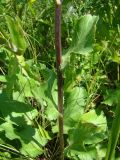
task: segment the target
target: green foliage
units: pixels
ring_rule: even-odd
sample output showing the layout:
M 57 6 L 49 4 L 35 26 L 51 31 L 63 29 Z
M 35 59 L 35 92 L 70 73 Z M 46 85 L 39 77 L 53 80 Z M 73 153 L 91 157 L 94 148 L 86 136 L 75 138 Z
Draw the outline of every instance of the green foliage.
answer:
M 103 114 L 97 111 L 96 113 L 95 110 L 91 110 L 90 112 L 82 114 L 79 119 L 79 121 L 75 121 L 74 125 L 71 128 L 68 133 L 68 141 L 69 145 L 66 149 L 66 151 L 68 155 L 71 154 L 76 160 L 75 156 L 76 158 L 77 154 L 80 160 L 82 156 L 83 159 L 95 159 L 93 158 L 98 157 L 100 158 L 98 153 L 97 152 L 97 146 L 99 142 L 103 141 L 103 139 L 106 139 L 106 128 L 107 130 L 106 120 Z M 102 154 L 101 157 L 102 159 Z M 90 154 L 87 154 L 88 153 Z
M 117 0 L 113 1 L 109 0 L 105 2 L 98 0 L 84 1 L 71 0 L 62 2 L 62 31 L 63 61 L 61 67 L 64 77 L 64 117 L 65 151 L 65 157 L 74 160 L 99 160 L 106 159 L 119 159 L 120 155 L 118 150 L 120 146 L 119 139 L 119 132 L 120 128 L 119 121 L 119 103 L 120 61 L 119 53 L 120 39 L 119 37 L 120 33 L 119 25 L 120 19 L 119 13 L 120 7 L 120 2 Z M 57 82 L 55 65 L 54 32 L 54 5 L 52 0 L 46 0 L 42 1 L 32 0 L 28 1 L 24 0 L 18 1 L 19 0 L 0 0 L 0 18 L 1 22 L 0 33 L 0 159 L 4 160 L 11 159 L 55 159 L 59 159 L 59 146 L 57 142 L 58 125 L 57 118 L 59 114 L 57 108 Z M 108 150 L 107 148 L 108 141 Z
M 1 114 L 0 123 L 0 131 L 1 135 L 3 132 L 5 137 L 3 140 L 1 136 L 2 143 L 3 142 L 5 143 L 9 138 L 9 141 L 16 140 L 18 140 L 18 142 L 17 142 L 19 146 L 17 146 L 21 152 L 23 154 L 27 156 L 34 157 L 35 157 L 38 155 L 43 153 L 42 146 L 44 146 L 49 138 L 46 131 L 41 127 L 37 128 L 39 129 L 31 127 L 34 125 L 33 123 L 38 113 L 37 110 L 26 104 L 21 102 L 13 101 L 6 99 L 1 95 L 0 106 L 0 116 Z M 47 134 L 42 134 L 45 133 Z
M 75 27 L 73 36 L 71 45 L 70 46 L 70 47 L 63 57 L 63 61 L 62 68 L 64 68 L 67 64 L 67 60 L 69 63 L 70 59 L 70 55 L 74 53 L 75 54 L 80 54 L 85 55 L 91 52 L 93 48 L 94 36 L 95 29 L 95 25 L 98 19 L 98 17 L 89 15 L 87 15 L 82 17 L 78 20 L 77 21 Z
M 115 159 L 115 149 L 119 138 L 120 130 L 120 125 L 119 123 L 120 119 L 120 115 L 119 117 L 120 113 L 120 104 L 119 99 L 117 105 L 117 106 L 115 114 L 115 119 L 113 121 L 112 128 L 109 138 L 108 147 L 106 155 L 106 160 L 111 160 Z
M 109 138 L 108 146 L 106 156 L 106 160 L 111 159 L 109 160 L 115 159 L 115 149 L 119 138 L 120 128 L 119 122 L 120 120 L 119 121 L 120 109 L 119 95 L 120 91 L 119 86 L 115 89 L 117 90 L 112 90 L 112 92 L 108 92 L 107 95 L 106 97 L 105 95 L 105 99 L 103 103 L 108 105 L 112 107 L 113 106 L 115 105 L 116 107 L 115 115 L 114 115 L 115 117 L 113 121 L 112 128 L 111 127 L 111 132 L 108 134 L 110 135 Z
M 18 55 L 20 55 L 24 53 L 26 49 L 27 46 L 26 41 L 24 35 L 24 33 L 21 26 L 20 27 L 20 23 L 18 17 L 15 18 L 17 19 L 13 19 L 9 16 L 6 16 L 6 20 L 8 27 L 8 28 L 10 32 L 11 43 L 10 43 L 12 51 Z

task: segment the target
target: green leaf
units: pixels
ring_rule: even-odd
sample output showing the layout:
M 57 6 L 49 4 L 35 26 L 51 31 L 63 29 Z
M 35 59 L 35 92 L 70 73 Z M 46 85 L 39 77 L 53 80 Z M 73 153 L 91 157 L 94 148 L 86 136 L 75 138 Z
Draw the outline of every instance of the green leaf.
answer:
M 114 51 L 112 58 L 111 58 L 113 62 L 117 62 L 116 63 L 120 64 L 120 62 L 119 51 L 117 52 L 118 51 Z
M 34 119 L 37 115 L 38 114 L 37 110 L 28 105 L 27 104 L 15 101 L 9 101 L 11 100 L 2 101 L 1 99 L 0 104 L 0 110 L 3 116 L 7 118 L 10 117 L 10 118 L 13 122 L 22 123 L 21 121 L 17 120 L 17 117 L 21 116 L 19 117 L 22 117 L 23 116 L 27 122 L 27 124 L 31 124 L 32 123 L 32 119 Z
M 90 156 L 89 158 L 90 159 L 97 159 L 94 157 L 95 158 L 90 158 L 91 156 L 92 155 L 86 154 L 88 153 L 90 148 L 92 147 L 91 153 L 93 150 L 96 150 L 95 147 L 98 143 L 103 141 L 106 137 L 107 124 L 106 123 L 106 118 L 105 118 L 103 113 L 101 112 L 95 112 L 95 110 L 91 110 L 91 111 L 80 116 L 79 121 L 73 124 L 75 125 L 70 129 L 69 128 L 68 135 L 68 141 L 69 145 L 66 149 L 66 152 L 69 153 L 77 152 L 74 154 L 79 154 L 76 156 L 79 156 L 81 160 L 81 158 L 82 154 L 87 159 L 88 155 Z M 97 150 L 96 153 L 94 156 L 97 156 Z
M 115 89 L 110 89 L 106 91 L 106 95 L 104 95 L 104 101 L 101 103 L 111 106 L 116 105 L 118 102 L 120 90 L 120 86 L 119 86 Z
M 93 110 L 89 111 L 90 112 L 84 114 L 80 117 L 80 121 L 84 124 L 88 124 L 89 128 L 90 126 L 94 128 L 95 126 L 96 128 L 96 130 L 94 134 L 93 132 L 94 136 L 94 137 L 92 136 L 91 138 L 89 137 L 86 138 L 85 141 L 86 144 L 92 144 L 100 142 L 104 139 L 106 138 L 107 125 L 105 116 L 104 116 L 103 112 Z
M 63 55 L 63 62 L 61 67 L 64 68 L 70 60 L 70 57 L 71 53 L 77 54 L 88 55 L 91 51 L 92 53 L 94 41 L 95 27 L 98 20 L 98 18 L 99 17 L 90 15 L 86 15 L 77 20 L 75 27 L 73 36 L 71 45 L 67 52 Z
M 26 156 L 35 157 L 43 153 L 43 151 L 42 147 L 46 144 L 48 139 L 50 139 L 50 138 L 47 132 L 41 127 L 37 128 L 39 129 L 33 127 L 33 121 L 38 114 L 37 110 L 30 106 L 24 103 L 15 101 L 6 100 L 1 97 L 0 100 L 0 117 L 1 115 L 0 122 L 0 132 L 3 132 L 4 130 L 5 137 L 10 140 L 18 139 L 19 140 L 21 145 L 19 148 L 20 152 Z
M 84 107 L 86 103 L 87 93 L 85 89 L 86 88 L 80 87 L 75 87 L 69 92 L 65 92 L 65 96 L 64 111 L 64 121 L 65 133 L 69 128 L 70 127 L 71 129 L 72 125 L 74 125 L 74 121 L 77 122 L 82 114 L 84 113 Z
M 87 54 L 91 52 L 94 49 L 92 49 L 94 41 L 95 36 L 94 34 L 95 30 L 95 26 L 98 19 L 98 17 L 90 15 L 86 15 L 82 17 L 77 21 L 75 28 L 75 30 L 73 36 L 71 47 L 70 47 L 68 52 L 73 53 L 83 54 Z
M 104 116 L 103 112 L 92 110 L 88 111 L 90 112 L 84 113 L 82 116 L 81 114 L 80 121 L 82 121 L 82 123 L 90 123 L 94 124 L 94 125 L 99 127 L 101 131 L 105 132 L 107 127 L 106 120 L 105 116 Z
M 9 153 L 7 152 L 1 152 L 0 150 L 0 160 L 6 160 L 11 159 L 11 157 Z
M 81 151 L 81 152 L 73 150 L 72 150 L 68 152 L 67 153 L 67 157 L 68 157 L 73 160 L 92 160 L 96 159 L 97 155 L 97 150 L 95 148 L 91 147 L 90 147 L 85 151 Z
M 43 80 L 42 82 L 39 77 L 39 82 L 35 77 L 31 76 L 31 73 L 29 76 L 29 69 L 31 72 L 31 67 L 33 70 L 33 63 L 30 64 L 32 65 L 27 68 L 25 68 L 28 74 L 24 74 L 26 75 L 24 76 L 20 74 L 17 74 L 18 83 L 16 84 L 17 88 L 15 88 L 16 92 L 13 97 L 17 99 L 18 97 L 22 99 L 21 97 L 25 97 L 23 99 L 26 97 L 31 97 L 35 98 L 42 107 L 44 107 L 44 114 L 48 116 L 46 117 L 50 120 L 57 119 L 58 115 L 57 106 L 57 85 L 56 76 L 55 72 L 45 67 L 47 66 L 43 65 L 45 66 L 40 65 L 41 69 L 40 71 L 42 75 Z M 39 69 L 38 72 L 39 74 Z M 35 73 L 37 72 L 32 72 Z M 38 76 L 40 77 L 40 75 Z
M 48 71 L 50 72 L 50 76 L 49 74 L 46 79 L 48 79 L 44 82 L 40 83 L 40 84 L 39 88 L 38 85 L 33 89 L 35 90 L 32 90 L 33 95 L 37 98 L 36 99 L 40 100 L 38 101 L 44 100 L 45 103 L 46 101 L 46 105 L 45 114 L 46 114 L 48 119 L 51 120 L 56 120 L 58 116 L 59 112 L 58 114 L 57 107 L 57 83 L 55 77 L 56 79 L 55 73 L 52 71 Z
M 8 16 L 6 16 L 6 21 L 8 26 L 9 32 L 10 30 L 11 45 L 13 52 L 19 55 L 25 54 L 24 53 L 27 47 L 27 44 L 25 39 L 23 30 L 20 24 L 20 21 L 17 16 L 14 20 L 12 17 Z
M 80 87 L 75 87 L 68 92 L 64 92 L 64 133 L 68 133 L 69 129 L 73 128 L 75 126 L 76 122 L 78 122 L 80 118 L 80 117 L 84 112 L 84 107 L 86 103 L 87 93 L 85 89 L 86 88 Z M 58 126 L 55 126 L 52 128 L 53 132 L 58 132 Z
M 0 75 L 0 82 L 7 82 L 6 77 L 2 75 Z

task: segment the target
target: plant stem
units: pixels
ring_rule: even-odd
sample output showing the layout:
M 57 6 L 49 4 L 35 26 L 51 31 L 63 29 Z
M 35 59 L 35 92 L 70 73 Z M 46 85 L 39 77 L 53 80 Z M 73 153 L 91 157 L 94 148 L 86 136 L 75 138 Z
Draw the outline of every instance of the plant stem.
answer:
M 59 127 L 59 132 L 60 148 L 60 160 L 64 160 L 64 144 L 63 127 L 63 78 L 61 68 L 60 68 L 62 60 L 62 54 L 61 37 L 61 2 L 60 0 L 56 0 L 55 17 L 55 39 L 56 55 L 56 63 L 57 75 L 58 91 L 58 107 L 59 115 L 58 119 Z
M 115 113 L 115 117 L 112 124 L 112 128 L 108 143 L 107 151 L 106 155 L 105 160 L 114 160 L 115 158 L 115 148 L 116 148 L 120 133 L 120 122 L 119 124 L 120 120 L 120 100 L 118 100 Z M 120 98 L 120 95 L 119 96 Z

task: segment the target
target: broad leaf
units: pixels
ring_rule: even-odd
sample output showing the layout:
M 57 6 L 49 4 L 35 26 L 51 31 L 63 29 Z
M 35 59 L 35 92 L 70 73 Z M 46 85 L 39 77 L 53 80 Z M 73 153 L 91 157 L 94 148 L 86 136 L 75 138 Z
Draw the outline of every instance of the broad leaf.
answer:
M 91 156 L 88 158 L 92 160 L 96 158 L 94 157 L 97 157 L 97 151 L 95 148 L 95 147 L 98 143 L 103 141 L 106 137 L 106 129 L 107 131 L 106 119 L 103 114 L 102 112 L 95 112 L 95 110 L 91 110 L 91 111 L 80 116 L 79 121 L 73 124 L 75 125 L 70 129 L 69 128 L 68 135 L 68 141 L 69 145 L 66 149 L 66 152 L 69 153 L 73 154 L 74 152 L 74 156 L 77 155 L 81 160 L 82 156 L 81 158 L 82 154 L 84 157 L 83 159 L 89 159 L 86 157 Z M 94 154 L 94 156 L 93 156 L 90 154 L 87 154 L 87 153 L 92 146 L 91 154 L 93 152 Z M 96 151 L 96 155 L 95 153 Z
M 119 96 L 120 90 L 120 86 L 119 86 L 115 89 L 110 89 L 106 91 L 106 95 L 104 95 L 104 101 L 102 103 L 107 105 L 112 106 L 118 103 Z
M 27 47 L 27 45 L 24 35 L 23 30 L 20 24 L 20 21 L 17 16 L 14 20 L 12 17 L 8 16 L 6 16 L 6 20 L 10 33 L 11 43 L 12 47 L 11 45 L 12 48 L 10 48 L 14 51 L 13 52 L 19 55 L 25 54 L 24 53 Z
M 5 137 L 10 140 L 13 140 L 18 139 L 21 145 L 19 147 L 20 152 L 25 155 L 32 157 L 35 157 L 43 153 L 43 151 L 42 147 L 46 144 L 48 139 L 50 139 L 50 138 L 47 132 L 41 127 L 37 128 L 39 129 L 33 127 L 34 120 L 35 118 L 38 114 L 37 110 L 30 106 L 24 103 L 22 103 L 20 102 L 1 99 L 0 104 L 0 133 L 4 131 Z M 3 140 L 4 142 L 4 139 Z
M 64 56 L 63 54 L 63 59 L 62 68 L 64 68 L 70 61 L 70 57 L 71 53 L 78 54 L 86 55 L 91 52 L 92 52 L 93 48 L 94 41 L 95 27 L 98 20 L 98 18 L 99 17 L 90 15 L 86 15 L 77 20 L 75 27 L 73 36 L 71 45 L 67 52 L 65 52 Z
M 71 126 L 75 123 L 72 123 L 73 120 L 73 122 L 75 121 L 77 122 L 82 114 L 84 113 L 84 107 L 86 103 L 87 93 L 85 89 L 86 88 L 80 87 L 75 87 L 69 92 L 65 92 L 65 96 L 64 111 L 64 119 L 65 131 L 68 130 L 69 127 L 73 127 Z
M 69 129 L 74 127 L 77 121 L 78 122 L 80 118 L 80 117 L 84 112 L 84 107 L 86 103 L 87 93 L 85 89 L 86 88 L 80 87 L 75 87 L 68 92 L 64 92 L 64 133 L 67 133 Z M 58 132 L 58 126 L 54 126 L 52 129 L 53 129 L 53 132 Z
M 96 159 L 97 155 L 97 150 L 95 148 L 91 147 L 89 147 L 86 151 L 84 150 L 80 152 L 78 151 L 72 150 L 66 153 L 68 155 L 66 156 L 73 160 L 92 160 Z

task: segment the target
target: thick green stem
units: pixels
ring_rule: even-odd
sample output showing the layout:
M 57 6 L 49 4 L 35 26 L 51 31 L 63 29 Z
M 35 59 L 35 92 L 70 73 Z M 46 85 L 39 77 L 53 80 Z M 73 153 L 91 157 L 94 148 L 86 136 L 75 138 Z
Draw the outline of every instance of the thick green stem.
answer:
M 59 115 L 58 119 L 59 127 L 59 132 L 60 148 L 60 159 L 63 160 L 64 160 L 64 144 L 63 127 L 63 80 L 61 68 L 60 69 L 62 59 L 62 55 L 61 38 L 61 4 L 60 0 L 56 0 L 55 18 L 55 39 L 56 55 L 56 63 L 57 73 L 58 89 L 58 107 Z
M 107 151 L 106 155 L 105 160 L 114 160 L 115 158 L 115 148 L 116 148 L 120 133 L 120 100 L 118 100 L 116 109 L 115 113 L 115 117 L 112 124 L 112 128 L 108 143 Z M 120 98 L 120 95 L 119 96 Z

